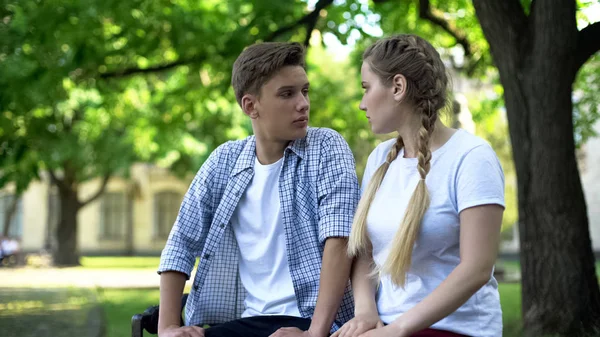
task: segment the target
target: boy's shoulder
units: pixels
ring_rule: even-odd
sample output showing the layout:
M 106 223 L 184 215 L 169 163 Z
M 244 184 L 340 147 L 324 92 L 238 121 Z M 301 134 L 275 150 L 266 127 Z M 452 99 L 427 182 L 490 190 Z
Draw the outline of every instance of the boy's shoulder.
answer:
M 339 141 L 340 140 L 345 141 L 341 135 L 336 131 L 332 129 L 324 127 L 309 127 L 307 131 L 307 135 L 306 136 L 307 142 L 313 141 L 317 141 L 322 140 L 322 141 L 331 140 L 335 140 Z
M 240 140 L 230 140 L 218 146 L 211 154 L 205 163 L 214 169 L 223 170 L 231 170 L 236 164 L 241 157 L 253 157 L 255 154 L 255 136 L 252 135 Z M 300 147 L 304 147 L 311 152 L 317 149 L 322 149 L 328 147 L 348 146 L 344 138 L 336 131 L 332 129 L 323 127 L 309 127 L 305 137 L 296 141 L 294 146 Z
M 219 166 L 228 166 L 227 164 L 234 165 L 238 158 L 246 148 L 249 142 L 254 142 L 254 136 L 252 135 L 240 140 L 231 140 L 224 143 L 215 148 L 207 160 L 207 162 L 211 162 Z
M 329 152 L 330 151 L 339 152 L 337 151 L 345 152 L 350 151 L 349 145 L 340 133 L 332 129 L 324 127 L 312 127 L 308 129 L 304 144 L 305 143 L 308 151 L 313 153 L 317 152 L 323 154 L 323 151 Z

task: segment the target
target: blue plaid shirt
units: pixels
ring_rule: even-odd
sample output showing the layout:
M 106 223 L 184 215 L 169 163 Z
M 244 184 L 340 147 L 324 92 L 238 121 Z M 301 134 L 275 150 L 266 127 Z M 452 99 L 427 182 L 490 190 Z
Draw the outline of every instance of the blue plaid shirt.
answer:
M 192 288 L 185 310 L 185 321 L 187 325 L 216 324 L 239 318 L 244 310 L 245 291 L 239 276 L 239 250 L 230 222 L 239 201 L 252 179 L 256 144 L 254 135 L 243 140 L 227 142 L 217 148 L 199 170 L 183 200 L 178 216 L 162 254 L 158 272 L 177 271 L 190 276 L 196 257 L 200 257 Z M 284 160 L 280 177 L 279 190 L 289 266 L 299 311 L 303 317 L 309 318 L 313 315 L 318 294 L 322 258 L 325 240 L 330 237 L 349 237 L 354 213 L 360 194 L 353 155 L 344 139 L 334 130 L 323 128 L 308 128 L 307 137 L 291 142 L 284 152 Z M 353 316 L 353 301 L 348 283 L 339 312 L 331 330 L 336 330 Z

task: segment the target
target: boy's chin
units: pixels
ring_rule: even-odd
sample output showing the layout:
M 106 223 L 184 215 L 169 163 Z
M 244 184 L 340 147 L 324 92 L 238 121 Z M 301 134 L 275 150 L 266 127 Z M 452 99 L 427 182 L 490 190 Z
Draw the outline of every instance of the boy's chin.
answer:
M 286 135 L 285 139 L 287 139 L 290 141 L 292 141 L 303 138 L 307 135 L 307 127 L 303 128 L 296 128 L 292 130 Z

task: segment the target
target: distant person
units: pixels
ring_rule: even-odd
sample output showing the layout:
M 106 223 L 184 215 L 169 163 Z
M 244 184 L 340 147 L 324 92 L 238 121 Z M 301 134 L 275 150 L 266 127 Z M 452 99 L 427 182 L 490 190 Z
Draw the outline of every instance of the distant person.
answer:
M 0 265 L 16 264 L 16 256 L 20 251 L 20 247 L 19 243 L 16 239 L 8 237 L 0 237 Z
M 4 236 L 0 236 L 0 267 L 1 265 L 2 267 L 5 254 L 4 249 L 5 251 L 5 238 Z

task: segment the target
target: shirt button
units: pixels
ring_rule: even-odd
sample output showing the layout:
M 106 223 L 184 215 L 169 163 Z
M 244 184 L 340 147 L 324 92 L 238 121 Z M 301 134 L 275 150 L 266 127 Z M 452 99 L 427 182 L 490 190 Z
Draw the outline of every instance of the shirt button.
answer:
M 224 222 L 223 224 L 222 222 L 219 226 L 220 228 L 224 228 L 225 226 Z
M 204 257 L 204 259 L 209 259 L 210 258 L 210 254 L 205 254 Z
M 196 292 L 198 289 L 198 285 L 194 285 L 193 287 Z

